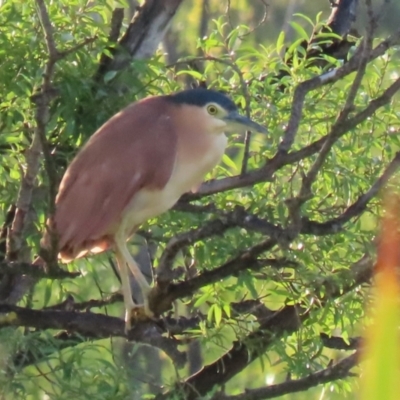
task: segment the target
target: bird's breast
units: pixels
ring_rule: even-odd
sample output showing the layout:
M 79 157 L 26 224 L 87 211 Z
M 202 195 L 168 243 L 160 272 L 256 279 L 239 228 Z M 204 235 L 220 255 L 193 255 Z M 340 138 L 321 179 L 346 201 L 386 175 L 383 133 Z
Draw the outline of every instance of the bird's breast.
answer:
M 178 148 L 175 164 L 170 178 L 165 186 L 161 189 L 149 189 L 143 188 L 135 195 L 126 209 L 123 216 L 125 231 L 128 236 L 131 232 L 132 228 L 143 223 L 148 219 L 156 217 L 171 208 L 183 194 L 199 186 L 204 179 L 204 176 L 214 168 L 220 161 L 224 153 L 227 143 L 227 137 L 223 134 L 212 135 L 197 148 L 193 147 L 189 149 L 185 147 L 191 144 L 187 143 L 181 144 Z

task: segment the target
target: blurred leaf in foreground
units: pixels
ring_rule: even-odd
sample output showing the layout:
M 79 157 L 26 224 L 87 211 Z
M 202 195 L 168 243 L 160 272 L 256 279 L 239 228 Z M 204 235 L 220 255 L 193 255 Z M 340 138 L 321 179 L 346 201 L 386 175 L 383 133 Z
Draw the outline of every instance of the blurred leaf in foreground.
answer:
M 364 368 L 361 384 L 361 400 L 375 400 L 380 399 L 395 400 L 399 398 L 398 389 L 400 354 L 400 347 L 398 331 L 399 323 L 399 297 L 400 292 L 398 271 L 400 256 L 400 196 L 393 192 L 388 192 L 385 199 L 385 215 L 382 222 L 380 241 L 378 248 L 378 256 L 375 268 L 375 280 L 373 290 L 373 301 L 370 309 L 373 314 L 373 321 L 365 336 L 365 347 L 363 352 Z

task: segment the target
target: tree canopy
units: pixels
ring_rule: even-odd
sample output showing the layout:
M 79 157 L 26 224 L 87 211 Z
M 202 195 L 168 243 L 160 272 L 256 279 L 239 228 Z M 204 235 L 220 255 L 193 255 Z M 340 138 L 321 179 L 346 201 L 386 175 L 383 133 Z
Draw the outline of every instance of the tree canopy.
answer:
M 277 398 L 310 399 L 308 390 L 321 399 L 353 398 L 358 389 L 360 339 L 370 318 L 364 314 L 369 301 L 381 208 L 381 195 L 391 183 L 400 164 L 399 44 L 400 33 L 391 22 L 400 6 L 387 0 L 378 5 L 348 0 L 298 10 L 295 2 L 211 1 L 194 2 L 178 0 L 132 2 L 84 1 L 6 0 L 0 3 L 0 157 L 0 394 L 3 399 L 130 399 L 134 398 L 240 400 Z M 47 219 L 54 213 L 54 201 L 63 172 L 81 146 L 99 126 L 129 103 L 148 96 L 165 94 L 193 86 L 207 87 L 227 93 L 246 114 L 268 129 L 268 134 L 231 135 L 222 163 L 209 174 L 197 193 L 186 193 L 169 212 L 144 224 L 128 246 L 145 273 L 154 277 L 151 305 L 159 318 L 136 322 L 130 332 L 124 333 L 123 303 L 112 251 L 63 265 L 35 263 Z M 56 253 L 47 255 L 54 262 Z

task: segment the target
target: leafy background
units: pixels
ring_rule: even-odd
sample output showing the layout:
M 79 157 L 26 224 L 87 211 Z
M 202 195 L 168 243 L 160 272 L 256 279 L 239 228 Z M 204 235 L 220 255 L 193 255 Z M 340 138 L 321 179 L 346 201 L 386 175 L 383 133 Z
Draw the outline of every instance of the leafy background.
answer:
M 291 260 L 284 268 L 267 267 L 257 272 L 246 271 L 202 288 L 191 297 L 177 304 L 176 314 L 189 316 L 198 309 L 206 318 L 187 334 L 190 341 L 189 365 L 179 369 L 163 352 L 119 338 L 96 340 L 81 337 L 70 342 L 59 338 L 56 331 L 6 327 L 0 329 L 0 392 L 3 399 L 106 399 L 149 398 L 162 387 L 170 388 L 200 362 L 207 365 L 227 351 L 234 340 L 244 338 L 258 323 L 252 314 L 236 315 L 231 303 L 260 298 L 264 305 L 275 311 L 284 305 L 299 304 L 309 315 L 300 329 L 275 341 L 272 347 L 225 386 L 226 394 L 239 394 L 244 390 L 305 376 L 343 358 L 343 351 L 326 348 L 319 334 L 341 336 L 345 342 L 361 334 L 368 289 L 361 285 L 352 286 L 348 267 L 367 253 L 372 253 L 379 212 L 379 197 L 369 202 L 366 210 L 351 220 L 340 233 L 329 235 L 301 234 L 289 243 L 281 243 L 270 250 L 264 257 Z M 54 79 L 59 95 L 51 105 L 47 133 L 59 177 L 80 147 L 97 127 L 128 103 L 149 95 L 170 93 L 194 81 L 207 82 L 208 86 L 228 92 L 241 107 L 247 106 L 241 83 L 252 82 L 247 87 L 252 117 L 269 128 L 268 136 L 254 135 L 251 142 L 248 170 L 259 168 L 275 154 L 289 119 L 296 85 L 324 71 L 302 56 L 300 44 L 329 14 L 329 3 L 283 1 L 268 5 L 266 21 L 261 20 L 266 10 L 263 2 L 210 0 L 206 35 L 200 35 L 201 1 L 184 1 L 162 46 L 150 60 L 135 60 L 123 72 L 109 71 L 100 82 L 94 80 L 102 52 L 108 52 L 108 34 L 112 9 L 124 3 L 101 1 L 91 2 L 75 1 L 47 3 L 58 49 L 64 50 L 89 38 L 94 40 L 57 62 Z M 44 64 L 48 57 L 35 2 L 0 1 L 0 109 L 0 218 L 4 218 L 17 197 L 26 163 L 25 152 L 30 144 L 35 123 L 35 112 L 31 99 L 41 85 Z M 312 187 L 314 196 L 301 208 L 302 216 L 316 222 L 328 221 L 337 217 L 370 188 L 399 150 L 399 96 L 340 138 L 330 152 Z M 316 160 L 317 153 L 278 170 L 271 181 L 197 200 L 198 205 L 212 204 L 219 210 L 231 210 L 237 205 L 273 224 L 290 224 L 287 201 L 300 191 L 304 175 Z M 41 279 L 19 305 L 41 309 L 64 301 L 72 294 L 76 303 L 105 297 L 119 290 L 119 283 L 110 265 L 110 253 L 68 264 L 67 269 L 81 272 L 80 278 L 63 280 Z M 292 151 L 300 150 L 328 134 L 345 102 L 354 79 L 352 75 L 312 92 L 307 96 L 300 127 Z M 236 226 L 222 235 L 197 242 L 177 258 L 176 265 L 189 267 L 194 260 L 197 273 L 214 269 L 239 252 L 263 240 L 265 235 Z M 154 249 L 153 258 L 158 260 L 170 237 L 203 225 L 215 217 L 213 213 L 191 213 L 174 210 L 142 226 L 142 233 L 151 239 Z M 354 102 L 353 114 L 362 110 L 398 77 L 398 50 L 394 48 L 368 66 Z M 30 223 L 24 233 L 26 257 L 33 259 L 43 230 L 48 208 L 48 177 L 44 172 L 39 174 L 33 196 Z M 282 396 L 283 399 L 330 399 L 355 398 L 358 382 L 350 378 L 314 388 L 307 392 Z M 224 161 L 206 179 L 228 177 L 240 174 L 244 150 L 243 135 L 232 135 Z M 393 2 L 376 35 L 385 36 L 397 29 L 400 6 Z M 123 314 L 120 302 L 91 310 L 119 317 Z M 202 68 L 192 69 L 187 58 L 203 54 L 218 58 L 213 61 L 200 61 Z M 362 5 L 356 27 L 364 35 L 368 15 Z M 277 75 L 286 69 L 284 92 L 279 82 L 258 77 Z M 326 282 L 334 282 L 341 294 L 333 297 Z M 177 54 L 173 60 L 163 52 L 171 43 Z M 137 238 L 130 243 L 132 252 L 138 251 Z M 292 57 L 291 67 L 285 62 Z

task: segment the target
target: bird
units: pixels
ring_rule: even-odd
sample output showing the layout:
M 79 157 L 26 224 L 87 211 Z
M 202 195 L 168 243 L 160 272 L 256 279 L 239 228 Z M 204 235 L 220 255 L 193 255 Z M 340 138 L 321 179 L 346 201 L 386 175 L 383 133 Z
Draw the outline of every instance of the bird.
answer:
M 119 271 L 125 308 L 125 332 L 131 330 L 131 317 L 140 310 L 150 319 L 155 316 L 149 305 L 150 286 L 127 248 L 127 241 L 144 222 L 169 210 L 184 193 L 197 191 L 206 176 L 221 160 L 227 146 L 227 138 L 225 134 L 234 131 L 239 132 L 248 130 L 263 133 L 268 131 L 259 124 L 239 113 L 236 104 L 226 95 L 210 89 L 195 88 L 164 95 L 150 96 L 132 103 L 105 122 L 89 139 L 67 168 L 61 180 L 56 198 L 54 215 L 47 222 L 47 228 L 41 243 L 44 248 L 49 247 L 51 233 L 57 235 L 58 257 L 62 262 L 69 262 L 90 254 L 100 253 L 109 249 L 114 250 Z M 134 304 L 129 277 L 129 269 L 138 283 L 142 294 L 143 304 Z

